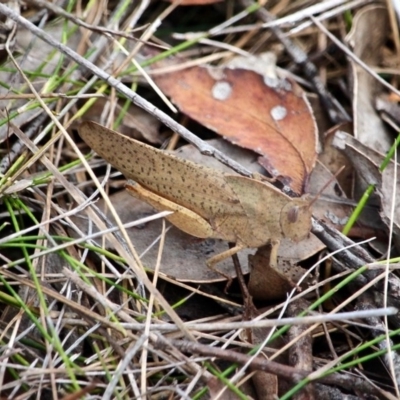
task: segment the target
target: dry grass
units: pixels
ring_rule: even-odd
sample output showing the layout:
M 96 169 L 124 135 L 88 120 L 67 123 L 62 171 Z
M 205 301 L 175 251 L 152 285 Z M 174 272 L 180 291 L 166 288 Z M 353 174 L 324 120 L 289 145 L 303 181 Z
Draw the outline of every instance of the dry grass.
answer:
M 342 43 L 356 13 L 366 2 L 360 1 L 328 7 L 332 2 L 274 1 L 267 10 L 279 20 L 274 31 L 264 26 L 268 17 L 248 2 L 227 1 L 207 6 L 185 8 L 162 1 L 120 2 L 64 5 L 63 9 L 44 1 L 27 1 L 25 9 L 0 3 L 0 15 L 5 17 L 2 39 L 0 150 L 1 239 L 0 304 L 0 398 L 76 399 L 188 398 L 273 398 L 278 375 L 280 398 L 357 395 L 395 398 L 398 394 L 397 319 L 391 320 L 391 330 L 385 316 L 394 312 L 387 306 L 398 306 L 395 271 L 397 259 L 391 258 L 383 272 L 370 253 L 315 222 L 313 230 L 336 255 L 332 273 L 324 276 L 319 268 L 327 260 L 314 257 L 303 265 L 321 272 L 310 287 L 282 303 L 262 303 L 256 313 L 239 295 L 236 281 L 227 297 L 222 283 L 179 282 L 160 271 L 168 228 L 161 221 L 158 240 L 153 243 L 156 261 L 151 266 L 143 263 L 131 234 L 133 225 L 141 227 L 166 214 L 144 213 L 128 225 L 119 218 L 122 209 L 132 207 L 109 198 L 122 187 L 121 177 L 91 152 L 75 132 L 82 118 L 95 119 L 108 126 L 127 127 L 138 118 L 132 102 L 147 111 L 139 133 L 146 141 L 161 142 L 174 131 L 204 147 L 186 127 L 192 127 L 204 137 L 210 134 L 201 127 L 175 114 L 152 79 L 169 68 L 150 70 L 148 66 L 175 54 L 183 60 L 177 69 L 206 63 L 221 64 L 236 54 L 256 54 L 270 49 L 277 54 L 279 66 L 288 71 L 310 92 L 314 91 L 310 76 L 289 57 L 282 44 L 289 39 L 317 65 L 315 79 L 335 95 L 325 98 L 324 109 L 330 118 L 323 119 L 327 129 L 353 116 L 347 77 L 348 59 L 333 45 L 314 18 L 303 17 L 306 11 L 322 17 L 324 27 Z M 397 71 L 398 42 L 389 38 L 383 67 L 385 83 L 396 94 L 393 70 Z M 165 124 L 151 129 L 155 117 Z M 389 292 L 392 303 L 381 297 Z M 229 154 L 219 156 L 229 163 Z M 395 29 L 390 37 L 399 38 Z M 381 284 L 388 278 L 391 286 Z

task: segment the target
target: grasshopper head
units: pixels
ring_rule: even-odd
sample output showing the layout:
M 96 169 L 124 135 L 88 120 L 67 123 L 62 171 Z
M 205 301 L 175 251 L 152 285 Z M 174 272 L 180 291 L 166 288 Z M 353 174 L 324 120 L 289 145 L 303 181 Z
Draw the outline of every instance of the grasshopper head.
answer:
M 290 201 L 282 208 L 280 218 L 280 223 L 283 234 L 283 236 L 297 242 L 302 240 L 306 238 L 309 234 L 311 229 L 311 215 L 310 202 L 304 199 L 293 199 Z

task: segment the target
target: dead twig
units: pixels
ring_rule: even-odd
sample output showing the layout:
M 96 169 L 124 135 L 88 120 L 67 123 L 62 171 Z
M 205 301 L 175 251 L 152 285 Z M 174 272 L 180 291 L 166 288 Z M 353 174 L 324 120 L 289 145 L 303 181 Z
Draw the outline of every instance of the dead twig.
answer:
M 301 370 L 272 361 L 267 360 L 261 357 L 255 357 L 249 364 L 250 356 L 246 355 L 230 350 L 225 350 L 205 345 L 187 341 L 173 340 L 169 341 L 158 335 L 158 340 L 154 343 L 154 347 L 158 349 L 165 349 L 169 347 L 176 348 L 181 351 L 193 354 L 199 354 L 204 356 L 215 357 L 220 359 L 230 361 L 242 365 L 248 363 L 252 369 L 273 373 L 294 383 L 308 377 L 309 373 L 308 371 Z M 353 390 L 377 395 L 381 395 L 382 391 L 378 389 L 368 382 L 351 374 L 342 374 L 335 373 L 321 378 L 317 382 L 329 385 L 335 385 L 347 390 L 353 391 Z

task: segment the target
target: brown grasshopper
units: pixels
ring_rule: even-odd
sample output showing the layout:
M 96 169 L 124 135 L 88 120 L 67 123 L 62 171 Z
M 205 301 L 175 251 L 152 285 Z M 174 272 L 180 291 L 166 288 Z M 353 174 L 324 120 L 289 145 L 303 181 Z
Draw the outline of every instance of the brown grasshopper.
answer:
M 211 238 L 222 239 L 236 244 L 233 248 L 216 255 L 206 261 L 210 269 L 215 269 L 216 264 L 245 248 L 257 248 L 268 243 L 275 244 L 273 253 L 275 258 L 280 239 L 289 238 L 295 241 L 299 241 L 307 237 L 311 228 L 311 218 L 310 201 L 300 198 L 290 198 L 269 183 L 245 177 L 232 175 L 174 156 L 104 127 L 94 122 L 87 121 L 80 124 L 79 133 L 85 142 L 102 157 L 129 179 L 126 188 L 131 195 L 146 202 L 159 211 L 174 211 L 166 219 L 186 233 L 199 238 Z

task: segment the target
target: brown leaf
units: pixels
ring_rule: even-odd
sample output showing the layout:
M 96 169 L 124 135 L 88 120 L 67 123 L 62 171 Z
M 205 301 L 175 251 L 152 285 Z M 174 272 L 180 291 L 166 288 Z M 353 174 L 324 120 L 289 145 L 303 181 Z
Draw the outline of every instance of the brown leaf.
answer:
M 298 281 L 306 272 L 306 270 L 297 265 L 291 264 L 288 260 L 284 260 L 279 256 L 277 260 L 277 264 L 274 268 L 270 265 L 271 247 L 269 244 L 258 249 L 255 255 L 248 256 L 251 271 L 248 286 L 249 292 L 256 300 L 270 301 L 285 298 L 290 291 L 295 288 Z M 312 278 L 308 278 L 303 282 L 302 287 L 304 289 L 308 287 Z
M 258 300 L 272 300 L 284 298 L 288 292 L 295 288 L 295 284 L 290 279 L 277 269 L 270 267 L 270 260 L 271 246 L 267 245 L 259 249 L 255 255 L 249 257 L 249 263 L 251 267 L 251 271 L 248 286 L 248 290 L 252 297 Z
M 270 400 L 274 400 L 278 398 L 278 379 L 277 375 L 272 374 L 262 371 L 254 371 L 254 375 L 252 377 L 252 381 L 259 399 Z
M 356 205 L 355 200 L 349 200 L 344 192 L 338 178 L 345 178 L 339 180 L 346 183 L 348 190 L 353 183 L 354 175 L 354 171 L 353 164 L 357 166 L 358 157 L 351 153 L 342 152 L 332 145 L 332 140 L 335 138 L 334 129 L 325 139 L 323 154 L 319 154 L 318 162 L 312 172 L 310 179 L 310 194 L 314 196 L 319 193 L 322 188 L 324 189 L 317 200 L 312 206 L 313 216 L 318 219 L 322 220 L 330 226 L 340 231 L 343 229 L 354 209 Z M 356 224 L 349 233 L 352 238 L 356 237 L 363 238 L 375 236 L 382 230 L 383 225 L 380 221 L 380 218 L 375 209 L 369 205 L 367 205 Z M 331 170 L 336 172 L 345 165 L 344 171 L 336 178 L 332 175 Z M 326 187 L 327 182 L 332 182 Z M 359 183 L 362 179 L 358 179 Z
M 156 78 L 156 82 L 178 107 L 184 113 L 238 145 L 252 150 L 261 155 L 259 162 L 272 176 L 277 177 L 296 193 L 303 193 L 316 159 L 317 133 L 316 125 L 309 105 L 302 91 L 295 85 L 286 80 L 271 81 L 252 71 L 241 69 L 216 69 L 195 67 Z
M 393 143 L 393 139 L 387 127 L 375 110 L 374 106 L 376 97 L 383 91 L 382 85 L 362 67 L 350 59 L 351 71 L 351 77 L 350 82 L 353 82 L 354 136 L 367 146 L 380 152 L 385 153 Z M 359 10 L 354 18 L 352 29 L 345 39 L 353 49 L 355 54 L 370 67 L 375 67 L 381 63 L 383 54 L 382 50 L 390 32 L 388 28 L 388 12 L 386 7 L 382 5 L 371 5 Z

